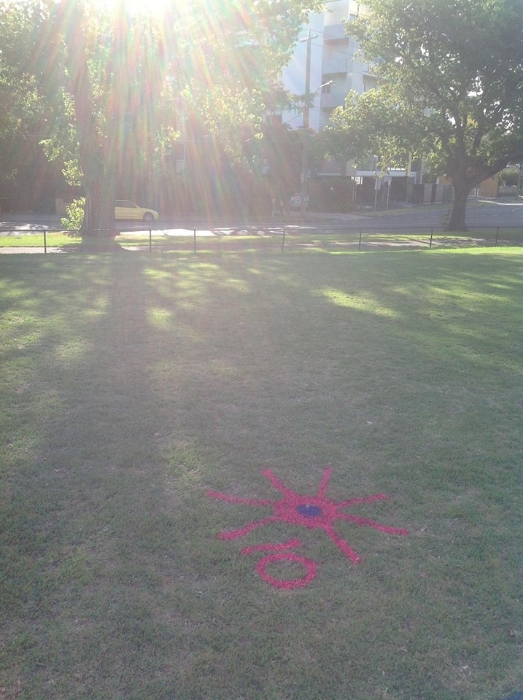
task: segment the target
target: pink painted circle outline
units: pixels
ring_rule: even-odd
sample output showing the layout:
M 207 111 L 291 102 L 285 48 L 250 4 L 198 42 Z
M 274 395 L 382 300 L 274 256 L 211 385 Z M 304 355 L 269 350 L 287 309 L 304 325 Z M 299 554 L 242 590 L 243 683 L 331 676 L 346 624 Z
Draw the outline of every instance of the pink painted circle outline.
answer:
M 310 581 L 314 579 L 316 575 L 316 563 L 312 560 L 290 552 L 281 552 L 267 555 L 257 562 L 257 570 L 260 576 L 267 582 L 275 587 L 280 588 L 290 589 L 307 586 Z M 275 578 L 269 575 L 266 571 L 266 565 L 269 563 L 283 560 L 292 561 L 300 563 L 306 567 L 307 573 L 302 577 L 298 579 L 284 580 Z

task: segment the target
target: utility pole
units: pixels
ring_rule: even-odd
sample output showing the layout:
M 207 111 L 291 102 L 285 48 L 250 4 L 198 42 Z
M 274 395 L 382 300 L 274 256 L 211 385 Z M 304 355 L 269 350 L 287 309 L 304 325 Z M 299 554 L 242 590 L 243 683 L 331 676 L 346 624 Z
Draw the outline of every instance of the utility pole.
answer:
M 306 52 L 305 94 L 304 98 L 303 121 L 303 135 L 302 158 L 301 183 L 301 193 L 300 214 L 304 215 L 307 207 L 308 185 L 307 181 L 309 168 L 308 163 L 309 158 L 308 147 L 309 115 L 310 88 L 311 70 L 311 50 L 312 34 L 310 29 L 308 29 Z

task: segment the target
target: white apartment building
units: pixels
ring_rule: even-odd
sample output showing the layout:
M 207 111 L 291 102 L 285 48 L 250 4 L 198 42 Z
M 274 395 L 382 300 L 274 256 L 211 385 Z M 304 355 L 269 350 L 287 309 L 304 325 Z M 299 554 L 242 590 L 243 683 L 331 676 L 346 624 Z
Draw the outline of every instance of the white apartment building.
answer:
M 348 37 L 345 30 L 346 23 L 353 21 L 365 10 L 365 5 L 354 0 L 326 0 L 323 12 L 310 14 L 308 25 L 304 27 L 292 59 L 281 75 L 284 88 L 296 95 L 303 95 L 308 92 L 311 97 L 311 104 L 306 117 L 310 128 L 318 133 L 327 124 L 334 109 L 343 105 L 347 94 L 352 90 L 360 94 L 376 86 L 376 79 L 372 73 L 370 64 L 363 61 L 359 45 L 355 37 Z M 374 185 L 377 163 L 371 156 L 367 163 L 362 163 L 362 169 L 357 171 L 352 163 L 337 161 L 327 161 L 323 163 L 321 176 L 349 176 L 356 178 L 356 182 Z M 297 109 L 282 114 L 282 121 L 294 129 L 304 127 L 304 110 Z M 407 178 L 407 170 L 398 170 L 387 173 L 388 187 L 392 178 Z M 414 183 L 420 181 L 421 173 L 414 173 L 409 171 L 409 191 Z M 307 71 L 307 51 L 310 51 L 310 69 Z
M 294 94 L 303 95 L 307 92 L 307 80 L 312 103 L 309 112 L 309 126 L 318 133 L 328 122 L 332 111 L 337 107 L 343 105 L 347 92 L 354 90 L 360 94 L 375 85 L 375 78 L 371 75 L 368 64 L 362 61 L 357 40 L 346 35 L 344 22 L 354 20 L 361 11 L 361 4 L 353 0 L 327 0 L 323 13 L 310 13 L 308 25 L 304 28 L 292 59 L 281 75 L 284 88 Z M 303 110 L 297 110 L 283 114 L 283 122 L 294 128 L 303 127 Z M 310 49 L 310 72 L 307 76 L 307 49 Z

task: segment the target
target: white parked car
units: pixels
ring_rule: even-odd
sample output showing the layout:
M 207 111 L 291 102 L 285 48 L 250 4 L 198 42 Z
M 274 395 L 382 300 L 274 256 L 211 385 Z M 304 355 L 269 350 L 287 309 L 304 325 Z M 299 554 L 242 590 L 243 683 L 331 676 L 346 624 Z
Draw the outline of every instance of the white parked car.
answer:
M 302 195 L 301 193 L 294 193 L 290 199 L 289 203 L 291 208 L 294 209 L 301 209 Z M 308 206 L 309 200 L 309 198 L 307 194 L 305 197 L 305 205 Z
M 151 222 L 158 219 L 159 217 L 158 213 L 154 210 L 148 208 L 140 207 L 131 201 L 125 200 L 117 200 L 115 203 L 115 220 L 142 220 L 146 222 Z

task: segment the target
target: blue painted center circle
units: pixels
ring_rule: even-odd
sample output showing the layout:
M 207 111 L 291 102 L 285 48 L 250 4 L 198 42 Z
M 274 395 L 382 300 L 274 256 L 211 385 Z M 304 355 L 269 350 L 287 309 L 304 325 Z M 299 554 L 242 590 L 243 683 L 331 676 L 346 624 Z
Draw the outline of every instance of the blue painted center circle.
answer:
M 304 504 L 297 506 L 296 511 L 297 509 L 298 513 L 306 517 L 316 517 L 322 515 L 322 510 L 319 506 Z

